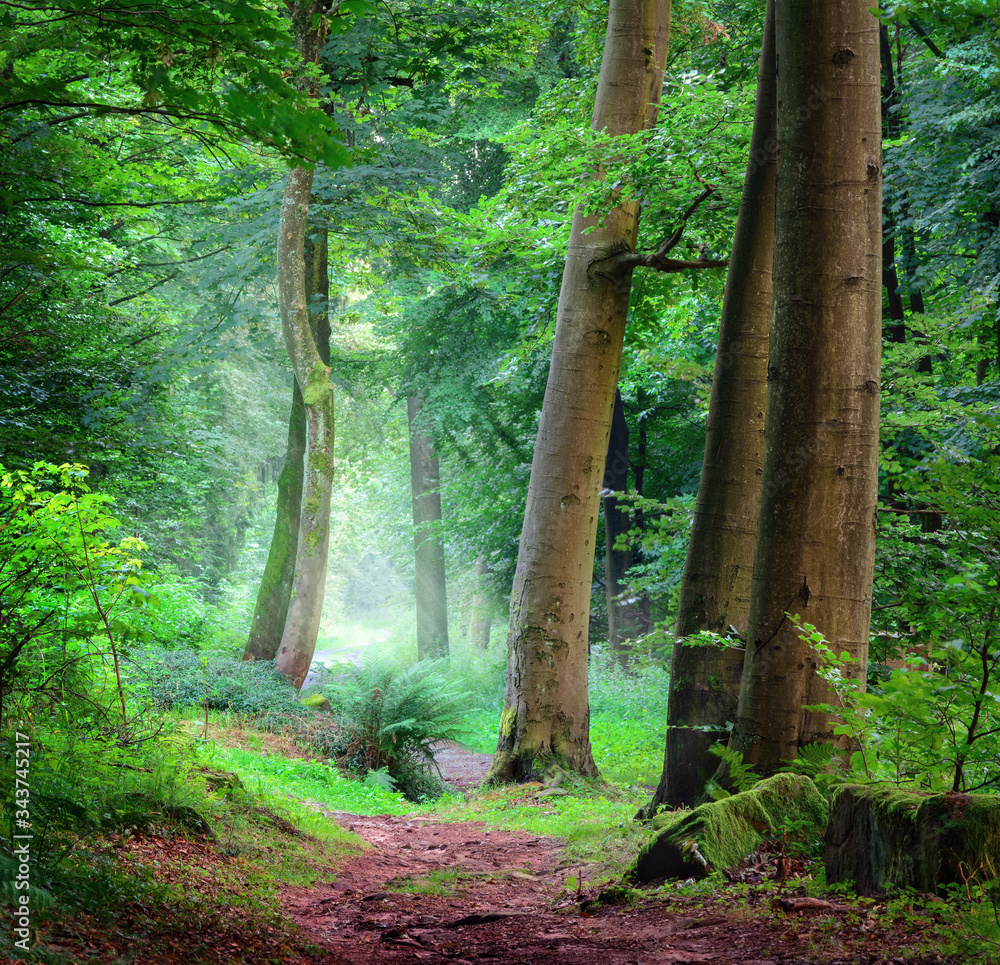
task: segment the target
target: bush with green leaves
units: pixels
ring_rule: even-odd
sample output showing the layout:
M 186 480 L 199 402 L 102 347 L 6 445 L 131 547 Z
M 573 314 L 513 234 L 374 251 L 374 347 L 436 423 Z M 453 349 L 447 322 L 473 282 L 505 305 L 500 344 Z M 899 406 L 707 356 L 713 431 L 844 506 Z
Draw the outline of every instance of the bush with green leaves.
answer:
M 850 655 L 834 653 L 817 629 L 799 622 L 803 638 L 811 643 L 818 656 L 819 672 L 830 684 L 831 702 L 806 709 L 828 712 L 838 721 L 833 733 L 844 736 L 855 750 L 846 755 L 825 754 L 816 748 L 795 769 L 815 777 L 835 769 L 855 781 L 875 781 L 930 790 L 971 792 L 1000 788 L 1000 645 L 976 644 L 958 639 L 929 644 L 925 656 L 911 656 L 907 667 L 897 669 L 866 689 L 857 674 L 844 673 Z
M 434 747 L 440 743 L 461 738 L 461 715 L 467 704 L 467 695 L 445 679 L 443 661 L 425 661 L 405 669 L 383 654 L 375 653 L 326 690 L 343 742 L 336 756 L 340 762 L 362 777 L 374 773 L 387 775 L 393 788 L 412 800 L 419 800 L 440 794 L 442 784 L 434 763 Z
M 301 717 L 310 713 L 301 703 L 297 692 L 282 675 L 278 674 L 270 663 L 248 662 L 225 653 L 146 647 L 133 652 L 126 670 L 126 680 L 133 692 L 161 708 L 189 707 L 196 706 L 259 718 Z
M 84 718 L 117 716 L 116 726 L 128 730 L 129 722 L 121 671 L 122 654 L 136 634 L 136 614 L 148 600 L 138 555 L 145 547 L 136 537 L 127 536 L 112 542 L 120 523 L 110 512 L 111 497 L 89 490 L 87 467 L 75 464 L 54 465 L 38 462 L 30 469 L 7 471 L 0 467 L 0 722 L 11 700 L 20 704 L 19 714 L 33 704 L 63 706 L 68 699 L 84 707 Z

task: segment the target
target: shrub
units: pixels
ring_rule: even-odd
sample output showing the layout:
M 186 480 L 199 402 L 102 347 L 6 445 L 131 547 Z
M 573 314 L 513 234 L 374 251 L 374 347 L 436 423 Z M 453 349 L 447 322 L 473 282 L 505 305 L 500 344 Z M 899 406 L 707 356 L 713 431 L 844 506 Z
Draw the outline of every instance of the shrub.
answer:
M 294 688 L 268 663 L 247 662 L 222 653 L 144 648 L 134 653 L 126 675 L 133 689 L 161 708 L 204 706 L 207 700 L 208 708 L 261 718 L 276 717 L 302 717 L 310 712 L 302 706 Z
M 343 740 L 337 758 L 361 777 L 380 770 L 388 774 L 396 789 L 414 801 L 439 793 L 442 786 L 439 776 L 434 775 L 433 745 L 460 737 L 459 721 L 467 700 L 466 695 L 443 679 L 443 663 L 427 661 L 403 670 L 382 655 L 374 655 L 327 690 Z

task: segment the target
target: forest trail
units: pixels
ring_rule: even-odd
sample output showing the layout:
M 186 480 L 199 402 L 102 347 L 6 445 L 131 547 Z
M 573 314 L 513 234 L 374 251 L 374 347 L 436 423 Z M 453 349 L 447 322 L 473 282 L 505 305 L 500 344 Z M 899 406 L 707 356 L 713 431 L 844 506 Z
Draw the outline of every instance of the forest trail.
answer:
M 740 922 L 738 937 L 727 918 L 660 907 L 629 911 L 613 907 L 588 910 L 562 887 L 580 869 L 561 863 L 561 841 L 520 832 L 487 831 L 478 823 L 434 823 L 423 817 L 329 815 L 375 847 L 345 862 L 333 882 L 320 887 L 287 889 L 284 902 L 288 913 L 316 944 L 329 952 L 331 963 L 424 963 L 503 962 L 626 965 L 665 965 L 669 963 L 806 961 L 800 957 L 762 957 L 753 949 L 774 946 L 779 937 L 766 927 Z
M 862 921 L 832 925 L 821 917 L 791 918 L 768 910 L 773 894 L 757 893 L 749 898 L 753 910 L 731 893 L 715 897 L 649 896 L 631 904 L 595 904 L 596 892 L 567 889 L 567 879 L 586 877 L 586 870 L 565 860 L 561 840 L 517 831 L 488 830 L 478 822 L 440 823 L 423 816 L 361 816 L 337 812 L 324 813 L 371 844 L 373 848 L 342 863 L 334 880 L 316 887 L 285 889 L 283 907 L 308 938 L 327 953 L 329 965 L 423 965 L 489 963 L 525 965 L 656 965 L 709 962 L 725 965 L 847 965 L 892 965 L 897 962 L 924 963 L 945 961 L 940 955 L 921 956 L 906 946 L 916 938 L 861 912 Z M 445 778 L 462 789 L 473 786 L 491 758 L 452 744 L 439 758 Z

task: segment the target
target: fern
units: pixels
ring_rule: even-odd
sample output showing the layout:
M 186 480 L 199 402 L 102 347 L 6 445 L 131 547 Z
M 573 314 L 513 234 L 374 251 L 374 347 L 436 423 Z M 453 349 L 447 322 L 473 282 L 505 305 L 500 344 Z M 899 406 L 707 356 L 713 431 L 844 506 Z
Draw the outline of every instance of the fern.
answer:
M 383 771 L 394 781 L 397 789 L 410 799 L 419 800 L 441 789 L 440 779 L 435 777 L 434 747 L 442 742 L 456 740 L 460 735 L 460 720 L 467 703 L 466 695 L 444 680 L 439 671 L 444 668 L 440 662 L 424 662 L 403 670 L 382 656 L 369 656 L 361 667 L 354 668 L 347 678 L 328 691 L 339 731 L 342 750 L 336 757 L 361 776 Z
M 758 783 L 761 778 L 744 762 L 742 753 L 731 748 L 725 744 L 717 743 L 708 749 L 714 755 L 718 757 L 726 767 L 728 774 L 727 784 L 734 789 L 736 793 L 748 790 Z M 706 793 L 714 800 L 720 800 L 732 794 L 712 779 L 706 787 Z

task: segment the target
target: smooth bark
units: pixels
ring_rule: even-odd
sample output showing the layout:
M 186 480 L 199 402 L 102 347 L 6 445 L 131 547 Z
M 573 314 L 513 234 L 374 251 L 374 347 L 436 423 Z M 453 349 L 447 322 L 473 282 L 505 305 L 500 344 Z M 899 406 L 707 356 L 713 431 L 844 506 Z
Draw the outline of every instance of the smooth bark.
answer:
M 728 740 L 726 725 L 735 720 L 744 657 L 743 640 L 747 627 L 761 493 L 769 336 L 771 326 L 777 127 L 773 0 L 767 6 L 750 151 L 723 302 L 700 482 L 680 594 L 670 681 L 664 767 L 658 787 L 646 811 L 651 816 L 661 804 L 671 808 L 696 804 L 719 762 L 709 751 L 715 742 Z M 734 639 L 732 647 L 686 644 L 685 638 L 702 630 Z
M 602 220 L 575 211 L 558 306 L 552 358 L 535 447 L 511 603 L 506 694 L 496 755 L 489 775 L 492 780 L 529 780 L 555 759 L 563 766 L 588 775 L 596 772 L 590 748 L 587 666 L 590 599 L 597 521 L 614 394 L 617 386 L 631 278 L 630 267 L 614 273 L 590 271 L 595 264 L 636 247 L 639 206 L 633 201 L 610 210 Z M 669 25 L 669 0 L 612 0 L 591 128 L 614 136 L 642 131 L 655 123 L 661 93 Z
M 439 461 L 431 438 L 420 424 L 420 400 L 414 396 L 407 399 L 411 477 L 412 511 L 414 530 L 416 626 L 417 630 L 418 660 L 446 657 L 449 649 L 445 559 L 442 526 Z
M 279 300 L 284 340 L 305 405 L 307 424 L 307 446 L 295 583 L 276 663 L 277 669 L 300 688 L 310 667 L 319 629 L 325 592 L 329 538 L 329 521 L 334 462 L 334 399 L 329 366 L 324 362 L 315 339 L 310 317 L 306 262 L 306 224 L 313 174 L 305 168 L 295 168 L 289 173 L 279 218 L 278 263 Z
M 243 659 L 270 661 L 276 657 L 284 629 L 294 581 L 304 476 L 304 460 L 306 445 L 306 422 L 305 409 L 297 380 L 293 379 L 292 398 L 284 464 L 279 475 L 275 525 Z
M 617 548 L 619 537 L 629 532 L 632 523 L 629 513 L 621 509 L 614 493 L 626 491 L 628 487 L 629 445 L 629 432 L 620 392 L 616 390 L 603 483 L 604 489 L 603 503 L 605 530 L 605 584 L 608 621 L 608 646 L 621 664 L 627 663 L 629 649 L 625 641 L 637 634 L 639 618 L 637 602 L 631 598 L 625 575 L 634 563 L 630 547 Z
M 881 324 L 881 138 L 878 25 L 864 0 L 819 5 L 810 0 L 776 0 L 778 151 L 773 318 L 770 341 L 764 479 L 742 688 L 730 745 L 761 773 L 773 772 L 808 743 L 834 741 L 832 718 L 806 707 L 833 701 L 824 680 L 816 672 L 817 657 L 787 614 L 797 615 L 823 632 L 834 652 L 848 652 L 856 661 L 844 671 L 864 681 L 867 658 L 876 521 Z

